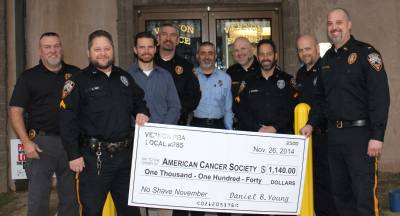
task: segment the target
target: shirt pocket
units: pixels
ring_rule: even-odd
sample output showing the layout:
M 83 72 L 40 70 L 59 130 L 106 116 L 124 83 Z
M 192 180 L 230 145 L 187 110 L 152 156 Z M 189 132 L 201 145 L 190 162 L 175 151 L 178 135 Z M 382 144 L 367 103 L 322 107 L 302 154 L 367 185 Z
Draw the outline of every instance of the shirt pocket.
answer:
M 108 100 L 108 95 L 105 89 L 99 88 L 93 88 L 86 90 L 87 97 L 88 99 L 87 101 L 89 110 L 94 113 L 103 112 L 105 112 L 110 104 Z

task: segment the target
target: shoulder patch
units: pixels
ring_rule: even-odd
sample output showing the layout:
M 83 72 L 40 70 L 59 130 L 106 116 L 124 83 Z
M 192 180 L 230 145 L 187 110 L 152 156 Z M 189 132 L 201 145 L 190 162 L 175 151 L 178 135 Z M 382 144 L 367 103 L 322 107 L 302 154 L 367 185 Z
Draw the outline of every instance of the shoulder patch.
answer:
M 367 57 L 367 59 L 369 63 L 377 72 L 381 71 L 382 67 L 382 61 L 381 57 L 378 53 L 374 52 L 370 54 Z
M 62 99 L 66 98 L 71 92 L 73 89 L 75 85 L 75 83 L 71 80 L 67 80 L 64 85 L 62 95 Z
M 126 77 L 122 75 L 121 77 L 120 75 L 120 79 L 123 84 L 128 87 L 129 86 L 129 82 L 127 78 Z
M 357 59 L 357 53 L 354 52 L 349 55 L 347 60 L 349 65 L 353 64 Z

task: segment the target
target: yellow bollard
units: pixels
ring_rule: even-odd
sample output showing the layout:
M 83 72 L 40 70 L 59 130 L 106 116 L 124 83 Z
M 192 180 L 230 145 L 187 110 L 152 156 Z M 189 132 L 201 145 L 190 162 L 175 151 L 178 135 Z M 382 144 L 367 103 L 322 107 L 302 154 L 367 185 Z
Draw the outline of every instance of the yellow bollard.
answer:
M 104 205 L 102 215 L 105 216 L 116 216 L 117 214 L 116 215 L 116 210 L 113 202 L 112 197 L 110 193 L 108 193 L 106 201 Z
M 303 216 L 314 216 L 314 203 L 313 180 L 313 165 L 312 160 L 313 162 L 312 155 L 312 140 L 310 136 L 308 147 L 308 157 L 306 167 L 306 172 L 302 204 L 300 215 Z M 310 110 L 310 106 L 305 103 L 299 103 L 295 108 L 294 114 L 295 122 L 294 124 L 295 134 L 300 134 L 300 129 L 305 126 L 308 120 L 308 115 Z

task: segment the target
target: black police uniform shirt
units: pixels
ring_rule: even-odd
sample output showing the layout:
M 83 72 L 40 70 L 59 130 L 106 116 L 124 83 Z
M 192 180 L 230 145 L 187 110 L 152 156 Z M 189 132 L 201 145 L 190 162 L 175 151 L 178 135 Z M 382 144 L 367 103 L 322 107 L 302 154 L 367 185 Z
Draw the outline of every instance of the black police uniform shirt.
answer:
M 81 155 L 79 144 L 79 137 L 94 137 L 100 140 L 109 142 L 118 141 L 129 137 L 131 132 L 131 127 L 133 119 L 138 113 L 142 113 L 150 117 L 149 111 L 144 100 L 144 92 L 135 82 L 133 78 L 125 71 L 118 67 L 112 65 L 112 71 L 109 77 L 104 73 L 98 70 L 94 66 L 90 65 L 79 74 L 72 79 L 66 82 L 64 86 L 62 100 L 60 104 L 61 111 L 61 138 L 70 160 L 78 159 Z
M 240 95 L 240 102 L 238 108 L 239 127 L 243 130 L 252 131 L 258 131 L 263 125 L 268 126 L 272 126 L 276 129 L 278 133 L 288 133 L 292 131 L 293 113 L 293 107 L 295 102 L 294 98 L 295 96 L 294 81 L 292 76 L 276 68 L 271 76 L 267 79 L 262 76 L 261 71 L 258 72 L 256 76 L 247 80 L 246 86 Z
M 238 63 L 235 64 L 229 67 L 226 72 L 231 77 L 232 83 L 231 89 L 233 98 L 237 104 L 238 101 L 235 100 L 237 100 L 240 93 L 244 88 L 246 84 L 246 80 L 250 78 L 255 77 L 260 69 L 260 65 L 255 56 L 253 56 L 253 61 L 251 65 L 247 70 L 247 72 L 243 67 L 243 66 Z
M 197 78 L 193 72 L 193 65 L 186 60 L 176 54 L 171 60 L 167 61 L 163 60 L 157 52 L 155 59 L 155 63 L 159 66 L 170 72 L 173 77 L 175 85 L 177 89 L 182 108 L 181 109 L 181 116 L 185 118 L 190 113 L 196 108 L 201 98 L 201 93 L 199 83 Z
M 315 97 L 316 90 L 316 86 L 318 78 L 321 72 L 321 58 L 319 58 L 315 64 L 308 71 L 306 65 L 303 65 L 298 71 L 296 77 L 296 89 L 298 94 L 297 99 L 297 103 L 305 103 L 309 105 L 311 108 L 316 101 L 316 95 Z M 320 121 L 316 127 L 320 129 L 325 130 L 327 126 L 325 118 L 321 118 Z
M 18 79 L 11 98 L 9 105 L 12 106 L 22 107 L 28 115 L 26 129 L 34 129 L 37 131 L 41 131 L 50 133 L 59 134 L 59 104 L 63 87 L 66 80 L 70 79 L 71 76 L 80 72 L 80 69 L 74 66 L 66 64 L 63 61 L 61 70 L 57 72 L 53 72 L 49 70 L 43 65 L 42 61 L 39 61 L 39 64 L 34 67 L 23 72 Z
M 357 40 L 351 35 L 351 39 L 336 51 L 333 45 L 326 53 L 321 62 L 321 74 L 317 82 L 317 97 L 318 103 L 315 110 L 313 107 L 309 123 L 313 126 L 321 115 L 321 112 L 325 110 L 328 120 L 332 122 L 339 120 L 345 121 L 368 120 L 371 128 L 371 139 L 383 141 L 387 122 L 390 99 L 387 77 L 380 54 L 375 48 L 368 44 Z
M 296 84 L 297 90 L 299 94 L 297 99 L 299 104 L 300 103 L 306 103 L 311 106 L 315 101 L 315 92 L 317 80 L 321 70 L 320 67 L 320 63 L 321 59 L 319 58 L 315 64 L 308 71 L 307 69 L 307 65 L 303 65 L 298 71 L 296 77 Z

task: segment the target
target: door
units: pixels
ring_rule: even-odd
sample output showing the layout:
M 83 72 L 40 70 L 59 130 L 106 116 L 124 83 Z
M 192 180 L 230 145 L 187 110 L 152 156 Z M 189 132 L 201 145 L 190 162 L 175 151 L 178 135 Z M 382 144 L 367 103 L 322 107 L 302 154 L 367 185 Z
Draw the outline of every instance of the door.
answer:
M 160 24 L 167 21 L 176 24 L 180 30 L 180 43 L 177 49 L 178 55 L 183 56 L 195 65 L 197 65 L 195 57 L 196 52 L 201 42 L 206 41 L 210 41 L 216 45 L 217 55 L 217 59 L 216 66 L 221 69 L 226 69 L 235 62 L 232 56 L 232 44 L 237 37 L 241 36 L 246 37 L 255 45 L 262 39 L 273 39 L 280 54 L 280 59 L 283 60 L 281 41 L 280 6 L 271 4 L 270 6 L 264 6 L 260 7 L 254 6 L 226 6 L 224 7 L 218 6 L 213 7 L 209 6 L 190 6 L 186 8 L 177 9 L 171 8 L 155 8 L 143 7 L 136 10 L 138 31 L 151 31 L 156 35 Z

